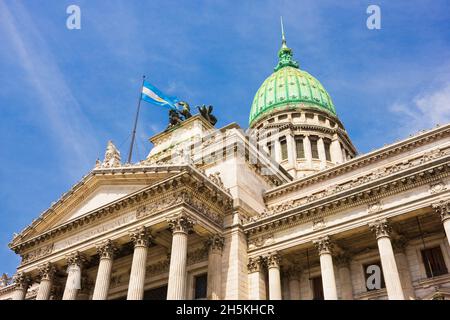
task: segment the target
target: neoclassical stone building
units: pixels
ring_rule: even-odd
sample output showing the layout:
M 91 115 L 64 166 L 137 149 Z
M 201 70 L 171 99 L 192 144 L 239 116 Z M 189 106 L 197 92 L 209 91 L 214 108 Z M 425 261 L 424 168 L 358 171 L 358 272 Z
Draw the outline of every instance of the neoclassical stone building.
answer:
M 358 155 L 337 113 L 330 97 L 318 80 L 300 68 L 283 38 L 278 64 L 256 93 L 250 112 L 249 129 L 244 130 L 234 123 L 217 129 L 202 115 L 192 116 L 149 139 L 154 145 L 147 158 L 137 164 L 122 163 L 119 150 L 109 143 L 103 160 L 48 209 L 11 240 L 9 247 L 23 258 L 12 281 L 5 276 L 0 287 L 0 299 L 136 299 L 285 299 L 296 300 L 319 299 L 446 299 L 450 297 L 450 248 L 450 125 L 436 127 L 366 154 Z

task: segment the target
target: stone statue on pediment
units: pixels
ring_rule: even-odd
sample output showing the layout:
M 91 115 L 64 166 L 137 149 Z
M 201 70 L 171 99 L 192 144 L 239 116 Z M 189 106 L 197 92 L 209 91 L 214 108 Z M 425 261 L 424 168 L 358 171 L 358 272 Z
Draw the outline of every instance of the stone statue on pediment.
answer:
M 104 168 L 114 167 L 118 167 L 121 166 L 121 156 L 119 151 L 116 147 L 111 140 L 109 140 L 107 145 L 104 159 L 100 166 Z M 97 162 L 96 167 L 99 166 Z

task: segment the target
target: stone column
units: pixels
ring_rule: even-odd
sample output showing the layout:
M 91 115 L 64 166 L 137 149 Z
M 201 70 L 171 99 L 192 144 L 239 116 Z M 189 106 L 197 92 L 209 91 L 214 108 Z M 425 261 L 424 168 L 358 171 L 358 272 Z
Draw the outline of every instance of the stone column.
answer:
M 322 281 L 324 296 L 324 300 L 338 300 L 337 293 L 336 282 L 335 278 L 333 262 L 332 255 L 332 244 L 328 236 L 315 240 L 314 242 L 319 252 L 320 258 L 320 262 Z
M 97 245 L 97 251 L 99 255 L 100 260 L 94 290 L 93 296 L 92 300 L 107 300 L 110 284 L 111 273 L 112 271 L 113 257 L 116 250 L 117 250 L 114 244 L 111 240 L 106 240 L 106 241 Z
M 26 295 L 27 290 L 31 282 L 31 280 L 25 273 L 21 272 L 17 272 L 13 277 L 14 289 L 12 300 L 24 300 Z
M 394 253 L 395 259 L 397 264 L 404 295 L 406 299 L 415 299 L 415 293 L 412 282 L 412 278 L 407 257 L 405 252 L 405 248 L 407 244 L 406 240 L 403 238 L 399 238 L 392 242 Z
M 336 135 L 331 143 L 331 158 L 332 162 L 337 163 L 342 163 L 343 161 L 343 157 L 340 143 Z
M 326 162 L 325 147 L 324 142 L 322 137 L 319 137 L 318 141 L 317 142 L 318 146 L 318 150 L 319 158 L 321 162 L 321 167 L 324 168 L 326 167 Z
M 398 271 L 392 246 L 390 238 L 391 229 L 386 219 L 381 221 L 377 221 L 369 225 L 371 229 L 376 235 L 379 252 L 387 293 L 390 300 L 404 300 L 404 296 L 400 278 Z
M 77 251 L 65 257 L 68 263 L 67 271 L 68 275 L 64 291 L 62 300 L 76 300 L 77 298 L 78 292 L 81 288 L 81 284 L 82 266 L 86 261 L 86 257 L 79 252 Z
M 266 299 L 266 290 L 265 275 L 263 271 L 264 261 L 262 257 L 256 257 L 254 258 L 250 258 L 247 266 L 249 275 L 249 299 L 254 300 L 262 300 Z
M 353 289 L 350 268 L 349 262 L 350 260 L 346 254 L 342 254 L 336 257 L 336 263 L 340 284 L 341 300 L 353 300 Z
M 208 249 L 208 261 L 207 284 L 207 299 L 212 300 L 220 300 L 222 296 L 221 293 L 221 289 L 222 283 L 221 279 L 222 271 L 222 253 L 224 245 L 224 238 L 218 235 L 214 235 L 208 239 L 207 243 Z
M 305 157 L 307 164 L 311 169 L 312 167 L 312 158 L 311 143 L 308 135 L 305 135 L 304 138 L 303 143 L 304 141 L 304 149 Z
M 280 265 L 280 256 L 276 253 L 270 253 L 266 258 L 266 264 L 268 269 L 269 287 L 269 300 L 281 300 L 282 298 L 281 288 Z
M 169 218 L 168 222 L 173 234 L 169 273 L 169 278 L 167 296 L 167 300 L 182 300 L 186 298 L 186 284 L 187 272 L 186 272 L 187 256 L 188 233 L 192 230 L 194 220 L 185 215 L 181 214 L 174 217 Z
M 295 168 L 296 166 L 296 161 L 295 142 L 293 137 L 291 134 L 287 134 L 286 137 L 287 148 L 288 154 L 288 161 L 292 168 Z
M 287 269 L 288 282 L 289 286 L 289 294 L 290 300 L 300 300 L 300 278 L 301 268 L 300 268 L 296 266 L 291 266 L 291 267 Z
M 151 237 L 150 233 L 148 229 L 144 227 L 141 227 L 131 232 L 130 233 L 130 237 L 134 245 L 134 250 L 129 283 L 128 291 L 127 296 L 127 300 L 142 300 L 144 295 L 144 290 L 148 247 L 151 241 Z
M 439 214 L 440 217 L 443 224 L 448 243 L 450 244 L 450 199 L 448 200 L 444 200 L 434 204 L 432 206 L 437 214 Z
M 54 266 L 50 263 L 48 262 L 43 264 L 38 267 L 40 276 L 40 282 L 37 295 L 35 300 L 49 300 L 51 294 L 54 277 L 55 272 L 56 270 Z

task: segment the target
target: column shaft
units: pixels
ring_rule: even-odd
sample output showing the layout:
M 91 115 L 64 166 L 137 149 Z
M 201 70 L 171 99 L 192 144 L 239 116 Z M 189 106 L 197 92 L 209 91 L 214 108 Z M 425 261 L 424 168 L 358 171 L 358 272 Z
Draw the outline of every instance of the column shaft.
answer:
M 272 300 L 280 300 L 282 299 L 281 288 L 281 284 L 280 271 L 279 267 L 270 267 L 268 271 L 269 281 L 269 299 Z
M 324 296 L 324 300 L 337 300 L 337 294 L 336 283 L 333 264 L 332 257 L 331 253 L 321 253 L 320 256 L 320 263 L 322 280 Z
M 76 300 L 78 292 L 81 287 L 80 288 L 81 280 L 81 268 L 79 265 L 73 264 L 74 265 L 69 265 L 68 270 L 68 276 L 66 282 L 66 284 L 63 295 L 62 300 Z
M 36 300 L 49 300 L 51 292 L 52 286 L 52 280 L 50 279 L 42 279 L 39 285 L 38 294 L 37 292 Z
M 147 245 L 137 245 L 134 249 L 130 279 L 127 297 L 127 300 L 142 300 L 144 295 L 145 276 L 146 270 L 146 264 L 148 249 Z
M 289 277 L 289 288 L 290 300 L 300 300 L 300 282 L 298 278 Z
M 187 251 L 187 245 L 188 235 L 184 232 L 175 232 L 173 235 L 171 257 L 170 261 L 169 278 L 167 298 L 169 300 L 181 300 L 185 299 L 186 287 L 186 273 Z
M 404 296 L 398 271 L 393 250 L 390 239 L 385 236 L 377 238 L 378 245 L 381 263 L 388 297 L 391 300 L 404 300 Z
M 108 296 L 112 268 L 113 260 L 107 257 L 100 258 L 100 260 L 93 296 L 93 300 L 106 300 Z
M 353 290 L 351 276 L 350 269 L 348 265 L 342 265 L 338 267 L 338 271 L 340 283 L 341 299 L 344 300 L 353 300 Z

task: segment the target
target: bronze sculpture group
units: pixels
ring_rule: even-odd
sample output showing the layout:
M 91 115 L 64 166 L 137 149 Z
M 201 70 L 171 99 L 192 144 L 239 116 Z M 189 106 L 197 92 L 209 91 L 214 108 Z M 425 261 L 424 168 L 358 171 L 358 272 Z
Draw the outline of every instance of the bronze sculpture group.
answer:
M 169 111 L 169 124 L 167 129 L 171 128 L 177 125 L 183 121 L 186 120 L 192 116 L 189 104 L 183 101 L 178 103 L 178 105 L 181 106 L 181 110 L 171 109 Z M 204 105 L 200 106 L 197 106 L 200 115 L 207 120 L 210 124 L 214 126 L 217 122 L 217 118 L 212 114 L 213 106 L 209 105 L 209 106 Z

